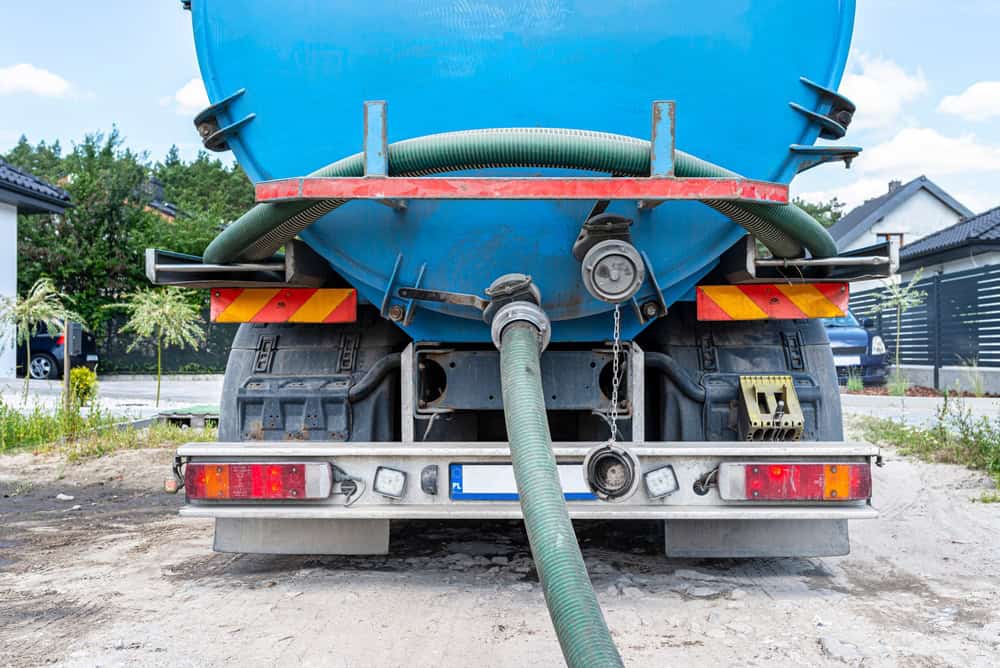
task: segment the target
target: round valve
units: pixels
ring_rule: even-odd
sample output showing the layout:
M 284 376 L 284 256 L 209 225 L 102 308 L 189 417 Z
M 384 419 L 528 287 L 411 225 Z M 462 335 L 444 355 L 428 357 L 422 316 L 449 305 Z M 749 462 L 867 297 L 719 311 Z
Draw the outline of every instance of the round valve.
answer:
M 585 287 L 592 296 L 604 302 L 615 304 L 625 302 L 636 294 L 645 280 L 645 270 L 642 258 L 637 250 L 629 243 L 618 240 L 606 240 L 595 245 L 587 253 L 582 263 L 582 276 Z

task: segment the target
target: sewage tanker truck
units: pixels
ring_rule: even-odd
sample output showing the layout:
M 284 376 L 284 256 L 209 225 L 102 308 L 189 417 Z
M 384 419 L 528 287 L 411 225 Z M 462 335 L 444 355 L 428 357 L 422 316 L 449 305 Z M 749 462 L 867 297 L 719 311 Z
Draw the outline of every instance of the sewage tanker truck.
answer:
M 524 519 L 543 582 L 551 562 L 572 535 L 570 520 L 662 520 L 666 555 L 689 557 L 842 555 L 848 553 L 848 520 L 871 518 L 871 469 L 879 454 L 869 445 L 844 442 L 836 372 L 821 319 L 846 313 L 850 281 L 889 276 L 894 269 L 894 249 L 881 245 L 841 255 L 824 227 L 788 201 L 788 184 L 797 173 L 828 163 L 849 163 L 861 149 L 842 143 L 855 106 L 836 91 L 849 53 L 854 0 L 722 0 L 705 4 L 679 0 L 529 0 L 473 3 L 406 0 L 257 2 L 189 0 L 198 60 L 211 103 L 194 121 L 207 149 L 231 152 L 255 184 L 258 205 L 220 233 L 199 258 L 151 249 L 145 261 L 152 282 L 208 289 L 215 322 L 240 322 L 226 368 L 218 442 L 181 446 L 174 471 L 188 498 L 182 515 L 215 518 L 215 550 L 244 552 L 331 554 L 385 553 L 394 519 Z

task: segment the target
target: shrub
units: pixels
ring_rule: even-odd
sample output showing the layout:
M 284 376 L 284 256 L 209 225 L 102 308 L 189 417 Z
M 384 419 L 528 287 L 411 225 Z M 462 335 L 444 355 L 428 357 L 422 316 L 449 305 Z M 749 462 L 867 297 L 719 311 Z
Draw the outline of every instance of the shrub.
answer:
M 72 405 L 78 407 L 88 406 L 97 396 L 98 386 L 96 374 L 88 368 L 84 367 L 76 367 L 71 370 L 70 375 L 70 394 Z

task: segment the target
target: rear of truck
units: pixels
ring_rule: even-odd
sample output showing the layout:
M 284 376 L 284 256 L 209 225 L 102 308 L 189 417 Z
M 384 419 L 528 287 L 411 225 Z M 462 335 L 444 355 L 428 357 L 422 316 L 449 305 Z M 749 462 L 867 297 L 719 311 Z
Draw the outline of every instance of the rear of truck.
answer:
M 387 552 L 394 520 L 527 519 L 524 477 L 511 428 L 551 445 L 552 468 L 572 520 L 663 520 L 666 555 L 691 557 L 816 556 L 848 553 L 848 520 L 872 518 L 872 474 L 877 448 L 844 441 L 835 364 L 821 319 L 845 315 L 852 281 L 890 277 L 897 259 L 888 244 L 840 255 L 825 229 L 789 201 L 787 183 L 799 172 L 830 162 L 851 162 L 860 148 L 816 141 L 844 137 L 855 106 L 836 92 L 850 42 L 854 2 L 722 2 L 710 10 L 684 2 L 528 2 L 516 12 L 440 7 L 404 0 L 376 2 L 363 8 L 321 3 L 228 3 L 192 0 L 195 40 L 212 104 L 194 121 L 208 149 L 233 151 L 256 185 L 258 206 L 221 233 L 200 258 L 150 249 L 146 269 L 153 283 L 210 290 L 213 321 L 239 323 L 225 374 L 218 443 L 191 443 L 178 449 L 174 473 L 186 496 L 183 516 L 214 518 L 216 551 L 295 554 L 377 554 Z M 544 418 L 526 427 L 505 399 L 528 391 L 501 375 L 505 338 L 528 327 L 541 357 L 521 366 L 544 391 Z M 391 144 L 389 127 L 406 140 Z

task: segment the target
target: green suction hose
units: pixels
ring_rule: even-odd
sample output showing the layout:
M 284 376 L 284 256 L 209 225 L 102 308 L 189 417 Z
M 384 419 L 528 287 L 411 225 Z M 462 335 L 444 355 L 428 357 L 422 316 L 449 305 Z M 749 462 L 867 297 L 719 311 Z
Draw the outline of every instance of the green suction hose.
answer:
M 610 668 L 623 665 L 613 641 L 592 587 L 568 513 L 559 478 L 546 416 L 540 370 L 539 335 L 533 324 L 515 322 L 504 327 L 500 339 L 500 355 L 502 394 L 514 472 L 525 524 L 535 565 L 541 581 L 549 613 L 567 665 L 571 668 Z
M 645 176 L 649 174 L 650 142 L 626 136 L 579 130 L 540 128 L 503 128 L 431 135 L 389 144 L 388 162 L 391 176 L 420 176 L 464 170 L 509 167 L 581 169 L 618 175 Z M 204 253 L 205 263 L 224 263 L 268 258 L 284 244 L 325 214 L 344 204 L 346 200 L 324 200 L 319 202 L 264 204 L 255 206 L 213 240 Z M 794 205 L 772 206 L 708 200 L 707 205 L 725 214 L 758 238 L 778 257 L 799 257 L 806 248 L 815 257 L 829 257 L 837 254 L 836 244 L 825 229 L 809 215 Z M 680 177 L 738 177 L 736 173 L 677 150 L 675 157 L 675 174 Z M 364 174 L 364 154 L 358 153 L 331 164 L 310 175 L 321 177 L 358 177 Z

